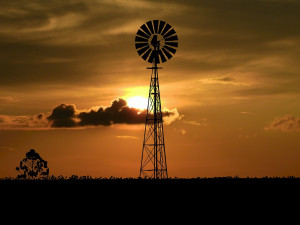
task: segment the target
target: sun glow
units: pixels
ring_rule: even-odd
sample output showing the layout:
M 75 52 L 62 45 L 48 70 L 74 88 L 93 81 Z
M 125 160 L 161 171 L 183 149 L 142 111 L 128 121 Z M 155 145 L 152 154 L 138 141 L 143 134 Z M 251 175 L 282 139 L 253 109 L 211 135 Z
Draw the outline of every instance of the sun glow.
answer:
M 135 97 L 131 97 L 126 100 L 127 101 L 127 105 L 130 107 L 139 109 L 143 110 L 148 108 L 147 107 L 148 99 L 144 97 L 140 96 L 133 96 Z
M 147 86 L 134 86 L 132 87 L 128 87 L 124 89 L 125 93 L 122 97 L 122 98 L 126 100 L 128 106 L 132 108 L 134 108 L 142 110 L 147 109 L 148 100 L 147 96 L 149 92 L 149 87 Z

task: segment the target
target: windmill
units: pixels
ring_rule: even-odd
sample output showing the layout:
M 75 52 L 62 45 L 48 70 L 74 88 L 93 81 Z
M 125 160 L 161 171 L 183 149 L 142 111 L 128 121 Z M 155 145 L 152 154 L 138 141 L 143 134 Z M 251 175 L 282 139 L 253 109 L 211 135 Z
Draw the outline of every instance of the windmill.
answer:
M 142 25 L 137 32 L 135 39 L 135 44 L 138 54 L 146 61 L 152 64 L 152 67 L 146 67 L 152 70 L 150 84 L 146 118 L 141 163 L 139 176 L 145 178 L 159 179 L 168 178 L 167 165 L 165 147 L 163 125 L 163 114 L 161 110 L 161 102 L 158 75 L 158 69 L 162 69 L 161 67 L 157 67 L 158 64 L 163 63 L 172 58 L 173 54 L 175 54 L 178 46 L 178 38 L 174 29 L 167 22 L 156 20 L 149 21 Z

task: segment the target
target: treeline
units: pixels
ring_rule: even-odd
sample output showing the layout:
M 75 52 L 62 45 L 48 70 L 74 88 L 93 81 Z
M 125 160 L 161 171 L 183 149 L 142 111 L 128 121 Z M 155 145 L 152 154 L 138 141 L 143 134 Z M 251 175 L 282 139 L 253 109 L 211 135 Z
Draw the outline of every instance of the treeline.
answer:
M 115 176 L 107 177 L 103 177 L 81 176 L 76 175 L 66 176 L 61 175 L 57 176 L 52 175 L 44 177 L 36 178 L 30 178 L 26 179 L 17 177 L 16 178 L 12 177 L 8 177 L 0 178 L 0 181 L 58 181 L 133 181 L 140 182 L 138 181 L 145 182 L 164 182 L 169 183 L 176 182 L 178 183 L 183 182 L 204 182 L 202 183 L 209 182 L 238 182 L 242 183 L 255 182 L 274 182 L 278 181 L 283 182 L 288 182 L 292 181 L 296 182 L 300 182 L 300 178 L 292 176 L 284 177 L 267 177 L 269 176 L 261 177 L 246 177 L 244 178 L 227 176 L 225 177 L 206 177 L 186 178 L 170 177 L 166 179 L 158 179 L 144 178 L 136 177 L 138 178 L 128 177 L 113 177 Z

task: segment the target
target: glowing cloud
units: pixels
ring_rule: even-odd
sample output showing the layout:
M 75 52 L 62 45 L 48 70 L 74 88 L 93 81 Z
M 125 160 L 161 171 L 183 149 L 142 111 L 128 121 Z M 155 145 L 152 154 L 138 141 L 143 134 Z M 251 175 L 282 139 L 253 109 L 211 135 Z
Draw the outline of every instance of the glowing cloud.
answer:
M 292 131 L 300 131 L 300 119 L 299 117 L 295 117 L 291 115 L 284 115 L 284 116 L 274 119 L 269 126 L 265 127 L 265 130 L 280 130 L 285 132 Z

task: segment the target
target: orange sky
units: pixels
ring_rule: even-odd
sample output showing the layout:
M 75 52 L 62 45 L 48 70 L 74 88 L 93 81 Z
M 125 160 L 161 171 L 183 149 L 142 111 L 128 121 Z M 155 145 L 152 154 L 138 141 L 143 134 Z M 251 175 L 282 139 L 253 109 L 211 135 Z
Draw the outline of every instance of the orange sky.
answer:
M 300 176 L 300 121 L 299 84 L 300 32 L 298 28 L 300 24 L 300 1 L 268 0 L 235 0 L 149 1 L 145 0 L 53 1 L 26 0 L 17 2 L 9 1 L 0 4 L 0 177 L 17 176 L 15 168 L 32 147 L 48 162 L 51 174 L 69 176 L 73 174 L 100 177 L 137 177 L 139 173 L 144 127 L 143 123 L 133 124 L 92 125 L 77 116 L 100 108 L 113 107 L 112 102 L 117 99 L 129 99 L 138 95 L 142 99 L 147 97 L 151 72 L 145 68 L 150 65 L 138 56 L 134 44 L 135 35 L 140 26 L 150 20 L 157 19 L 166 21 L 176 30 L 179 40 L 179 47 L 174 57 L 163 66 L 159 73 L 162 108 L 173 113 L 164 126 L 169 177 L 258 176 Z M 51 120 L 55 107 L 59 110 L 70 110 L 71 118 Z M 54 121 L 64 125 L 64 127 L 54 127 Z

